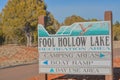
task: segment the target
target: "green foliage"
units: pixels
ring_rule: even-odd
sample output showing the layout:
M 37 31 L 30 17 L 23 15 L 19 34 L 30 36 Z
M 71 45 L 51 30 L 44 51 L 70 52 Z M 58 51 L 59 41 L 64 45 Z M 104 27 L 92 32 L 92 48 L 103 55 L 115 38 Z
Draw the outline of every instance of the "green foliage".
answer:
M 3 10 L 0 14 L 0 24 L 2 27 L 1 26 L 0 37 L 2 33 L 2 37 L 4 34 L 5 40 L 6 42 L 4 43 L 11 43 L 24 44 L 26 43 L 26 39 L 24 30 L 26 22 L 29 22 L 31 26 L 33 37 L 34 43 L 37 43 L 37 28 L 38 20 L 38 16 L 43 15 L 47 16 L 50 18 L 47 21 L 47 25 L 46 27 L 49 33 L 55 33 L 59 27 L 60 25 L 57 20 L 55 20 L 53 15 L 49 13 L 50 14 L 47 14 L 46 7 L 46 6 L 43 0 L 9 0 L 7 4 Z
M 56 32 L 54 28 L 52 27 L 54 26 L 49 26 L 46 28 L 50 35 L 51 34 L 55 34 Z
M 65 19 L 63 24 L 66 25 L 70 25 L 74 23 L 75 22 L 82 22 L 87 21 L 85 19 L 79 16 L 73 15 L 69 17 L 68 17 Z
M 119 27 L 120 25 L 120 23 L 117 21 L 116 21 L 114 26 Z
M 92 22 L 98 21 L 96 18 L 93 18 L 87 21 L 94 21 Z
M 51 13 L 47 14 L 46 7 L 44 1 L 42 2 L 38 0 L 36 3 L 36 0 L 9 0 L 7 4 L 0 14 L 0 39 L 1 43 L 5 40 L 6 43 L 11 43 L 24 44 L 26 43 L 26 39 L 24 29 L 26 22 L 30 22 L 31 27 L 33 36 L 34 43 L 37 43 L 37 39 L 38 35 L 37 34 L 37 30 L 38 16 L 43 15 L 47 15 L 48 19 L 47 17 L 47 23 L 46 28 L 50 34 L 53 34 L 59 29 L 60 25 L 59 23 L 54 17 Z M 94 18 L 89 20 L 85 20 L 85 19 L 79 16 L 73 15 L 68 17 L 67 17 L 62 24 L 63 25 L 70 25 L 74 23 L 75 22 L 94 21 L 98 21 L 98 20 Z M 113 34 L 114 40 L 120 40 L 120 23 L 117 21 L 114 26 L 113 29 Z
M 54 33 L 59 29 L 60 25 L 59 23 L 50 12 L 47 16 L 48 16 L 48 17 L 47 21 L 48 19 L 47 24 L 47 28 L 48 32 L 53 34 Z M 53 31 L 53 32 L 52 33 L 52 31 Z
M 2 28 L 0 24 L 0 37 L 4 36 L 3 35 Z
M 2 28 L 2 15 L 0 13 L 0 46 L 4 41 L 4 40 Z
M 117 20 L 113 27 L 113 39 L 117 41 L 120 40 L 120 24 Z
M 40 1 L 36 3 L 36 0 L 11 0 L 13 1 L 8 1 L 7 5 L 6 5 L 1 14 L 2 16 L 2 31 L 5 37 L 6 43 L 21 43 L 25 42 L 25 35 L 23 30 L 25 26 L 26 21 L 27 22 L 30 22 L 31 26 L 32 30 L 33 28 L 33 33 L 34 35 L 37 31 L 38 16 L 42 15 L 46 15 L 45 5 L 44 2 L 40 2 Z M 37 35 L 36 33 L 35 37 Z
M 3 34 L 2 30 L 1 29 L 0 27 L 0 36 L 4 35 Z
M 4 42 L 4 38 L 1 26 L 0 24 L 0 45 Z

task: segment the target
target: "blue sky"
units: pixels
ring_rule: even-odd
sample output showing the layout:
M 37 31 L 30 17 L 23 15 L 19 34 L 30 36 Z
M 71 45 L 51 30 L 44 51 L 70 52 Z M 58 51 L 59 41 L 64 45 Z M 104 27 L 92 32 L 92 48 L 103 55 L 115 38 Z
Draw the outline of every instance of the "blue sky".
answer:
M 0 13 L 6 4 L 8 0 L 0 0 Z
M 104 19 L 104 12 L 107 10 L 111 10 L 113 13 L 113 21 L 115 22 L 116 20 L 120 21 L 120 0 L 45 0 L 46 3 L 48 7 L 48 11 L 50 11 L 59 22 L 63 22 L 66 17 L 69 16 L 74 15 L 72 14 L 78 15 L 86 19 L 96 18 L 102 20 Z
M 120 21 L 120 0 L 45 0 L 45 4 L 46 3 L 48 8 L 46 9 L 51 12 L 58 21 L 62 23 L 66 17 L 70 16 L 75 14 L 76 15 L 80 16 L 86 19 L 96 18 L 102 20 L 104 19 L 104 12 L 107 10 L 111 10 L 113 13 L 113 21 L 115 22 L 116 20 Z M 7 1 L 8 0 L 0 0 L 0 12 L 5 5 Z

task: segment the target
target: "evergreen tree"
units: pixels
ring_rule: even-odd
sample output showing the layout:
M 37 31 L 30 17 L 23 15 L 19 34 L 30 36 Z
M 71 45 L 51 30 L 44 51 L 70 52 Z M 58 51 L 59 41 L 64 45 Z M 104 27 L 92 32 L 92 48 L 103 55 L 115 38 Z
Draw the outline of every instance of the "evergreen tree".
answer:
M 120 25 L 119 21 L 116 21 L 115 24 L 116 27 L 119 27 Z
M 48 21 L 47 22 L 47 28 L 46 28 L 49 33 L 51 34 L 55 34 L 58 29 L 59 29 L 60 25 L 59 23 L 50 12 L 47 14 Z
M 65 19 L 63 24 L 66 25 L 70 25 L 74 23 L 75 22 L 82 22 L 87 21 L 85 19 L 79 16 L 73 15 L 69 17 L 68 17 Z
M 46 7 L 44 2 L 38 1 L 36 4 L 36 0 L 12 0 L 8 1 L 7 5 L 6 5 L 1 14 L 2 16 L 2 29 L 4 36 L 5 34 L 5 39 L 7 43 L 16 43 L 14 42 L 19 43 L 25 42 L 25 39 L 24 30 L 23 30 L 25 26 L 26 22 L 30 22 L 31 28 L 33 32 L 35 42 L 36 40 L 37 42 L 37 26 L 38 16 L 42 15 L 46 15 Z

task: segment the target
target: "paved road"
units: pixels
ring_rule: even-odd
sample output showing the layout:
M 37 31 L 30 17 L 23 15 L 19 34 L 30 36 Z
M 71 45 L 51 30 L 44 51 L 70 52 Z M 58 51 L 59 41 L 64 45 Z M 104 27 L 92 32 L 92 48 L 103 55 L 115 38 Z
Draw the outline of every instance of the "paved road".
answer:
M 1 69 L 0 70 L 0 80 L 25 80 L 31 77 L 38 75 L 38 64 L 33 64 L 31 65 L 19 66 L 11 68 Z

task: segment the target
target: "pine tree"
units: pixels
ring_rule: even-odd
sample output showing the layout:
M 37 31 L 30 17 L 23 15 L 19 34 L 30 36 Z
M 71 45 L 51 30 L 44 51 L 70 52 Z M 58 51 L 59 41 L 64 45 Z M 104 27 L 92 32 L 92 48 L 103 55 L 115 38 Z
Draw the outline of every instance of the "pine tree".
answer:
M 36 4 L 36 0 L 9 0 L 7 4 L 3 10 L 1 14 L 2 14 L 2 30 L 5 37 L 6 42 L 9 43 L 9 42 L 12 43 L 20 43 L 25 42 L 25 39 L 24 30 L 23 30 L 25 26 L 26 22 L 30 22 L 31 28 L 33 32 L 34 38 L 35 43 L 37 40 L 37 22 L 38 16 L 42 15 L 46 15 L 46 7 L 44 2 L 38 1 Z
M 70 25 L 74 23 L 75 22 L 82 22 L 87 21 L 85 19 L 79 16 L 73 15 L 69 17 L 68 17 L 65 19 L 63 24 L 66 25 Z

